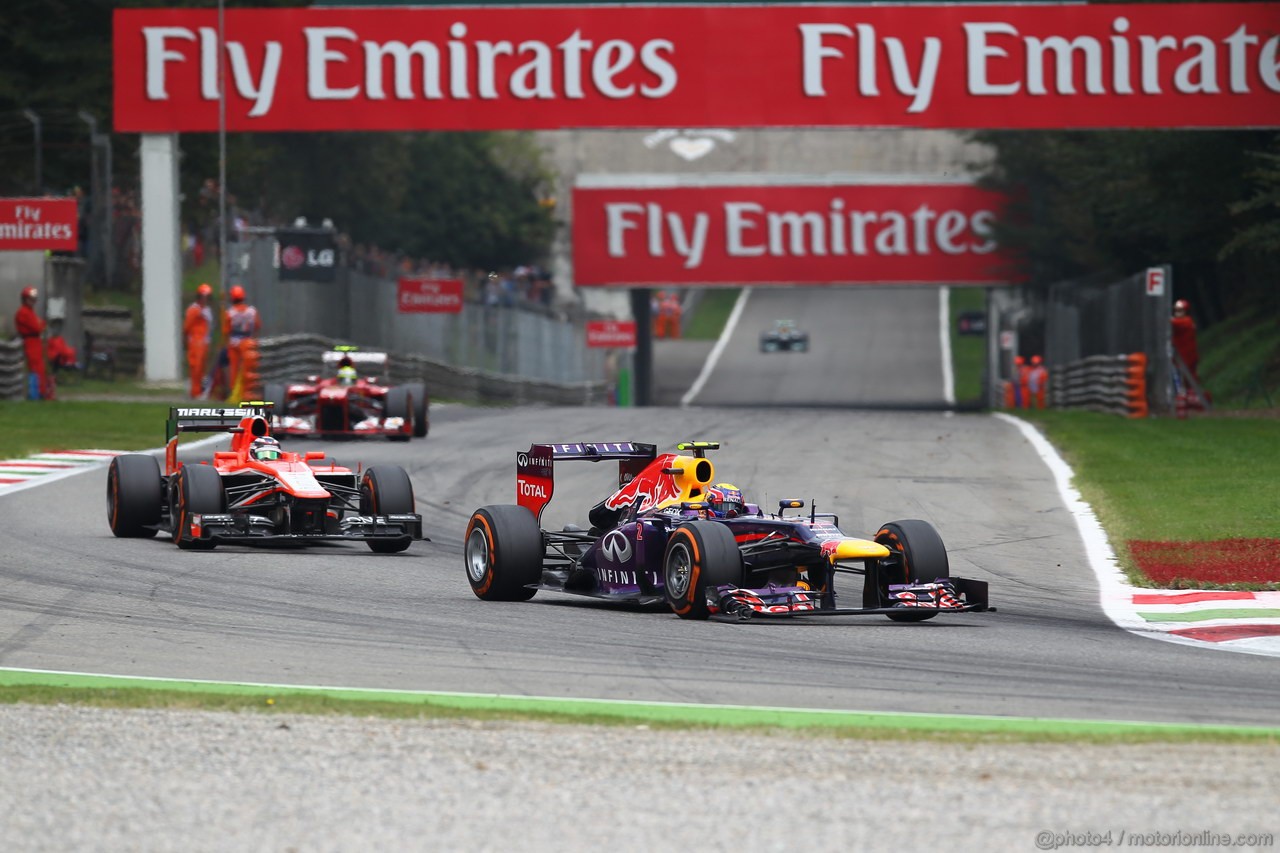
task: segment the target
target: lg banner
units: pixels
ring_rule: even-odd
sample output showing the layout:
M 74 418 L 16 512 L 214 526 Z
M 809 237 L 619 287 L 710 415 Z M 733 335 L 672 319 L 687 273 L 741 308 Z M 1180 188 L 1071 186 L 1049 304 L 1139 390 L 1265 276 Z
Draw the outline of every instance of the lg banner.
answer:
M 0 250 L 76 250 L 78 237 L 78 213 L 76 200 L 69 199 L 26 198 L 2 198 L 0 202 Z
M 279 278 L 283 280 L 299 280 L 325 282 L 334 281 L 336 274 L 337 251 L 333 231 L 277 229 L 275 233 L 277 242 Z
M 227 68 L 227 126 L 232 131 L 537 129 L 575 127 L 848 127 L 1015 128 L 1280 127 L 1280 6 L 1274 3 L 1063 4 L 1012 5 L 614 6 L 228 9 L 221 61 L 215 9 L 117 9 L 114 13 L 115 130 L 125 132 L 213 131 L 218 128 L 218 66 Z
M 432 279 L 403 277 L 398 280 L 398 312 L 403 313 L 461 313 L 463 305 L 463 283 L 461 279 Z
M 990 230 L 1002 207 L 1003 197 L 967 184 L 933 184 L 631 188 L 576 188 L 573 197 L 574 282 L 583 286 L 666 284 L 781 284 L 902 283 L 1007 284 L 1015 274 L 991 238 Z

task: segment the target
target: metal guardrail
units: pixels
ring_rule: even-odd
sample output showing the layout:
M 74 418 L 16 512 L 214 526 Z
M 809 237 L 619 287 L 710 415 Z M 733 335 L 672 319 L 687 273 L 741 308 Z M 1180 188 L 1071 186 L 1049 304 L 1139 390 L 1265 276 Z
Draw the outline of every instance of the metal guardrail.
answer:
M 430 398 L 454 400 L 467 403 L 508 404 L 542 403 L 556 405 L 591 405 L 607 403 L 607 384 L 603 381 L 591 381 L 563 383 L 529 379 L 494 373 L 473 368 L 456 367 L 420 354 L 389 352 L 388 375 L 379 379 L 394 384 L 418 381 L 425 383 Z M 316 335 L 299 334 L 265 338 L 259 341 L 259 373 L 262 384 L 295 382 L 322 371 L 322 353 L 347 342 Z

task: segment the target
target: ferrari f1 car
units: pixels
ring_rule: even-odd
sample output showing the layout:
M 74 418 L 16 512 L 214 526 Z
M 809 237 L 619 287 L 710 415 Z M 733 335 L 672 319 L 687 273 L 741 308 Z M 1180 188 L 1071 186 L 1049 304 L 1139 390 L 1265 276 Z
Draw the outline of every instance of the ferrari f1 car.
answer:
M 681 443 L 677 453 L 658 454 L 655 445 L 630 442 L 537 444 L 517 454 L 516 504 L 481 507 L 470 518 L 464 544 L 464 562 L 471 589 L 482 600 L 524 601 L 541 589 L 640 604 L 666 602 L 679 617 L 691 619 L 811 615 L 882 615 L 899 622 L 920 622 L 944 613 L 990 610 L 986 582 L 950 577 L 947 552 L 933 525 L 918 519 L 885 523 L 871 540 L 849 537 L 840 530 L 837 516 L 828 513 L 784 514 L 804 507 L 801 500 L 781 500 L 778 512 L 767 514 L 754 504 L 739 504 L 726 512 L 707 499 L 721 491 L 706 451 L 720 447 L 712 442 Z M 571 525 L 558 532 L 540 528 L 541 513 L 553 496 L 556 461 L 618 461 L 618 489 L 589 511 L 590 530 Z M 859 607 L 840 606 L 834 584 L 836 574 L 861 575 L 863 580 Z
M 109 467 L 107 485 L 108 520 L 115 537 L 148 538 L 165 531 L 181 549 L 210 549 L 223 542 L 245 543 L 272 540 L 306 543 L 328 540 L 364 541 L 376 553 L 392 553 L 406 550 L 414 539 L 423 539 L 421 516 L 415 513 L 413 488 L 406 472 L 398 466 L 374 466 L 357 473 L 328 461 L 320 450 L 301 454 L 284 452 L 270 435 L 267 405 L 246 405 L 239 408 L 173 408 L 169 413 L 164 472 L 154 456 L 128 453 L 114 458 Z M 177 438 L 182 432 L 232 432 L 231 450 L 215 452 L 211 463 L 178 463 Z
M 807 352 L 809 347 L 809 334 L 798 329 L 792 320 L 777 320 L 772 328 L 761 333 L 760 340 L 760 352 L 769 352 L 784 351 Z
M 273 404 L 274 430 L 278 436 L 385 437 L 395 441 L 408 441 L 410 437 L 426 437 L 429 427 L 429 402 L 425 386 L 421 383 L 392 386 L 379 384 L 379 375 L 363 375 L 364 369 L 385 373 L 388 357 L 385 352 L 363 352 L 354 347 L 339 347 L 323 354 L 324 375 L 311 375 L 302 383 L 265 385 L 264 397 Z

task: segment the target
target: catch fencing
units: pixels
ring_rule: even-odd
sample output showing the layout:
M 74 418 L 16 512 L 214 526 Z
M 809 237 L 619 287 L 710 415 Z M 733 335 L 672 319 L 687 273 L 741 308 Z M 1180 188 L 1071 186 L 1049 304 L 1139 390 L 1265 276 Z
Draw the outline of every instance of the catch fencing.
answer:
M 540 304 L 484 305 L 474 281 L 470 283 L 460 314 L 400 313 L 397 279 L 367 274 L 348 267 L 337 267 L 333 281 L 281 280 L 276 263 L 276 240 L 269 234 L 246 234 L 229 247 L 234 280 L 246 286 L 250 302 L 258 308 L 266 335 L 314 335 L 402 354 L 397 358 L 419 357 L 462 368 L 549 383 L 600 382 L 605 376 L 605 351 L 586 348 L 585 313 L 548 310 Z

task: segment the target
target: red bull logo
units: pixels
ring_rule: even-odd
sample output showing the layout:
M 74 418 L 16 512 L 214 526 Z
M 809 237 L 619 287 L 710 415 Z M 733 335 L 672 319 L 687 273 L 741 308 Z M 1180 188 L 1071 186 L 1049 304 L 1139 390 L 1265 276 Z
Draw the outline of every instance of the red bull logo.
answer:
M 642 499 L 638 510 L 642 512 L 680 498 L 681 491 L 673 475 L 663 473 L 663 469 L 669 467 L 676 458 L 676 454 L 664 454 L 659 456 L 644 469 L 641 473 L 617 491 L 605 501 L 605 506 L 612 510 L 620 510 L 631 506 L 638 499 Z

